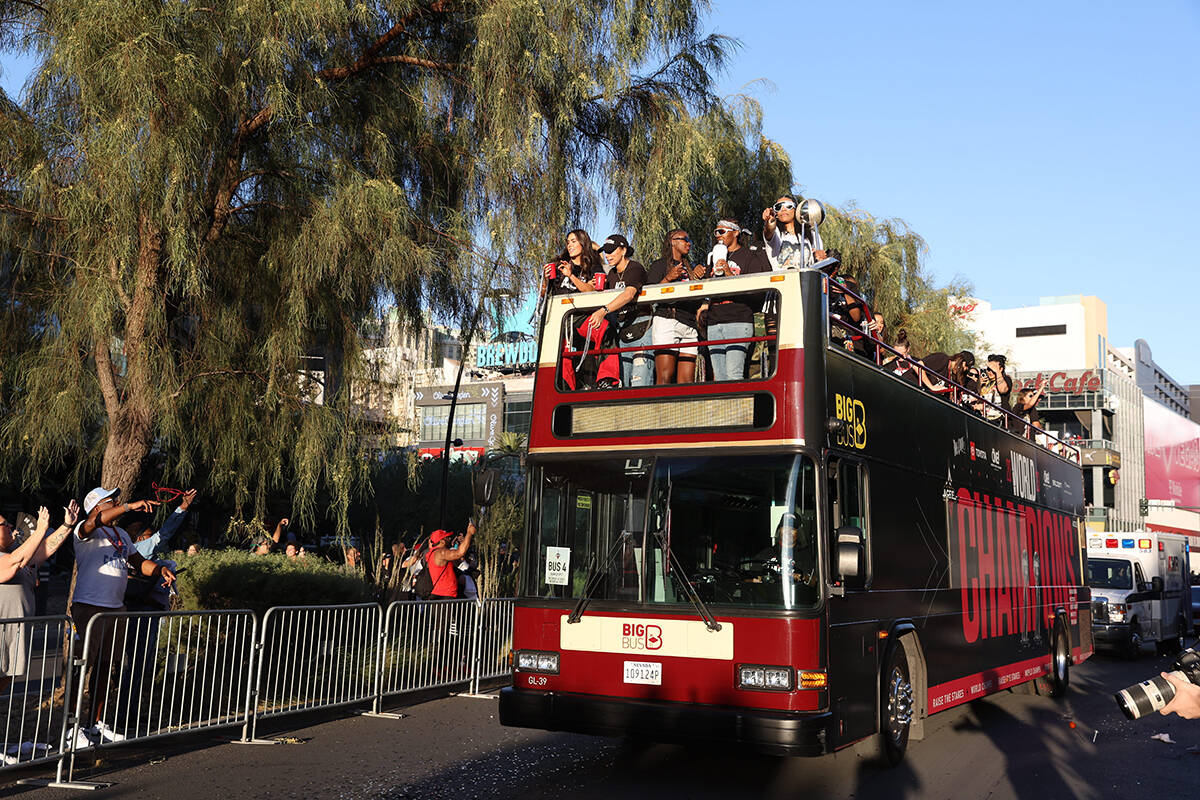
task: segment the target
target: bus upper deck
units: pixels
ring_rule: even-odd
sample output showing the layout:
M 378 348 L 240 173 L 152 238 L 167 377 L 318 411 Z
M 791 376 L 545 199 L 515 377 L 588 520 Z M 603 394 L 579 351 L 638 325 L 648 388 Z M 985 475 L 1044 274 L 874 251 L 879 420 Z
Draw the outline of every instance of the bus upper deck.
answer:
M 542 323 L 530 452 L 541 455 L 576 453 L 601 448 L 633 435 L 644 449 L 697 449 L 734 441 L 750 447 L 801 446 L 807 438 L 823 441 L 830 421 L 803 414 L 802 387 L 805 381 L 825 381 L 811 365 L 825 363 L 825 357 L 811 359 L 806 373 L 805 352 L 846 349 L 887 375 L 884 364 L 893 358 L 907 361 L 920 371 L 920 360 L 896 350 L 864 325 L 858 326 L 833 310 L 839 298 L 850 298 L 866 305 L 864 298 L 817 270 L 793 270 L 645 286 L 633 307 L 608 316 L 600 329 L 589 327 L 588 316 L 620 294 L 618 290 L 555 296 L 547 305 Z M 936 375 L 938 391 L 932 392 L 893 377 L 896 391 L 930 394 L 1000 429 L 1033 441 L 1039 448 L 1078 465 L 1079 449 L 944 375 Z M 754 319 L 751 336 L 708 336 L 702 324 L 695 342 L 652 344 L 645 332 L 645 314 L 694 319 L 698 307 L 728 303 L 748 307 Z M 629 386 L 630 362 L 665 352 L 698 352 L 697 382 Z M 739 377 L 715 381 L 703 354 L 730 347 L 743 350 L 746 364 Z M 855 338 L 856 348 L 842 347 Z

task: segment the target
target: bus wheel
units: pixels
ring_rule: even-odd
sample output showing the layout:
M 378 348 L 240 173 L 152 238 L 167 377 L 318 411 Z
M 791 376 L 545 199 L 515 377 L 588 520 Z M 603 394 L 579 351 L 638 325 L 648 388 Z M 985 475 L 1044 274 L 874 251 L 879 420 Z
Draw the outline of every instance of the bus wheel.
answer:
M 891 647 L 882 676 L 881 711 L 881 757 L 886 766 L 896 766 L 903 758 L 907 748 L 914 709 L 913 689 L 906 657 L 903 646 L 897 643 Z
M 1057 698 L 1062 697 L 1066 694 L 1069 683 L 1069 667 L 1070 657 L 1069 640 L 1064 626 L 1060 618 L 1054 625 L 1053 643 L 1051 653 L 1050 696 Z

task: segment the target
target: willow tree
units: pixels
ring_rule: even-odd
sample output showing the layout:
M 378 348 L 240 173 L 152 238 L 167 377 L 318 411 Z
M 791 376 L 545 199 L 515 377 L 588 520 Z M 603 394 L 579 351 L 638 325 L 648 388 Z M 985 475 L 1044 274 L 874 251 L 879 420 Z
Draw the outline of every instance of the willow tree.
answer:
M 520 288 L 532 278 L 517 265 L 558 245 L 564 227 L 606 203 L 633 208 L 639 188 L 613 178 L 636 173 L 645 185 L 689 184 L 712 160 L 675 160 L 671 140 L 689 121 L 721 113 L 710 82 L 730 48 L 722 37 L 700 35 L 702 0 L 181 0 L 0 0 L 0 46 L 33 54 L 37 65 L 18 104 L 4 97 L 0 117 L 0 236 L 6 360 L 0 392 L 5 463 L 35 484 L 49 465 L 69 464 L 78 478 L 100 471 L 102 483 L 134 489 L 151 463 L 170 481 L 197 481 L 241 505 L 282 489 L 292 494 L 299 514 L 312 513 L 318 487 L 330 487 L 338 519 L 367 476 L 348 388 L 363 368 L 359 324 L 380 302 L 394 302 L 417 324 L 423 307 L 444 315 L 464 315 L 486 279 Z
M 944 285 L 937 284 L 922 262 L 928 250 L 925 241 L 900 218 L 879 219 L 852 205 L 842 209 L 826 205 L 827 219 L 821 229 L 824 245 L 840 250 L 844 272 L 856 277 L 871 297 L 873 311 L 883 315 L 887 325 L 889 342 L 902 327 L 921 354 L 935 350 L 951 352 L 971 347 L 973 341 L 949 311 L 950 297 L 971 295 L 971 285 L 959 277 Z

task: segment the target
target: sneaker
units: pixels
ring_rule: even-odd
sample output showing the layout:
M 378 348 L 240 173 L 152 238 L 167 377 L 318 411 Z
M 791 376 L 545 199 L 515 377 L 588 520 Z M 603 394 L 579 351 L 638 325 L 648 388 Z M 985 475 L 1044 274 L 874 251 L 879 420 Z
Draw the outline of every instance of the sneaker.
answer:
M 102 721 L 99 721 L 95 728 L 101 740 L 107 742 L 118 742 L 123 741 L 128 737 L 115 731 Z
M 81 750 L 96 746 L 100 740 L 100 736 L 97 728 L 80 728 L 76 734 L 74 746 L 76 750 Z

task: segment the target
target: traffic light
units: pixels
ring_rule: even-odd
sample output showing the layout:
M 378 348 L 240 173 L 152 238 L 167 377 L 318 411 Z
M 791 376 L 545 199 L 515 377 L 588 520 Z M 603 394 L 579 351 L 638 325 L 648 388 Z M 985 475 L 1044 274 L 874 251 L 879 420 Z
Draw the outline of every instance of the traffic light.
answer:
M 1144 498 L 1139 499 L 1139 514 L 1144 517 L 1148 515 L 1148 499 Z

